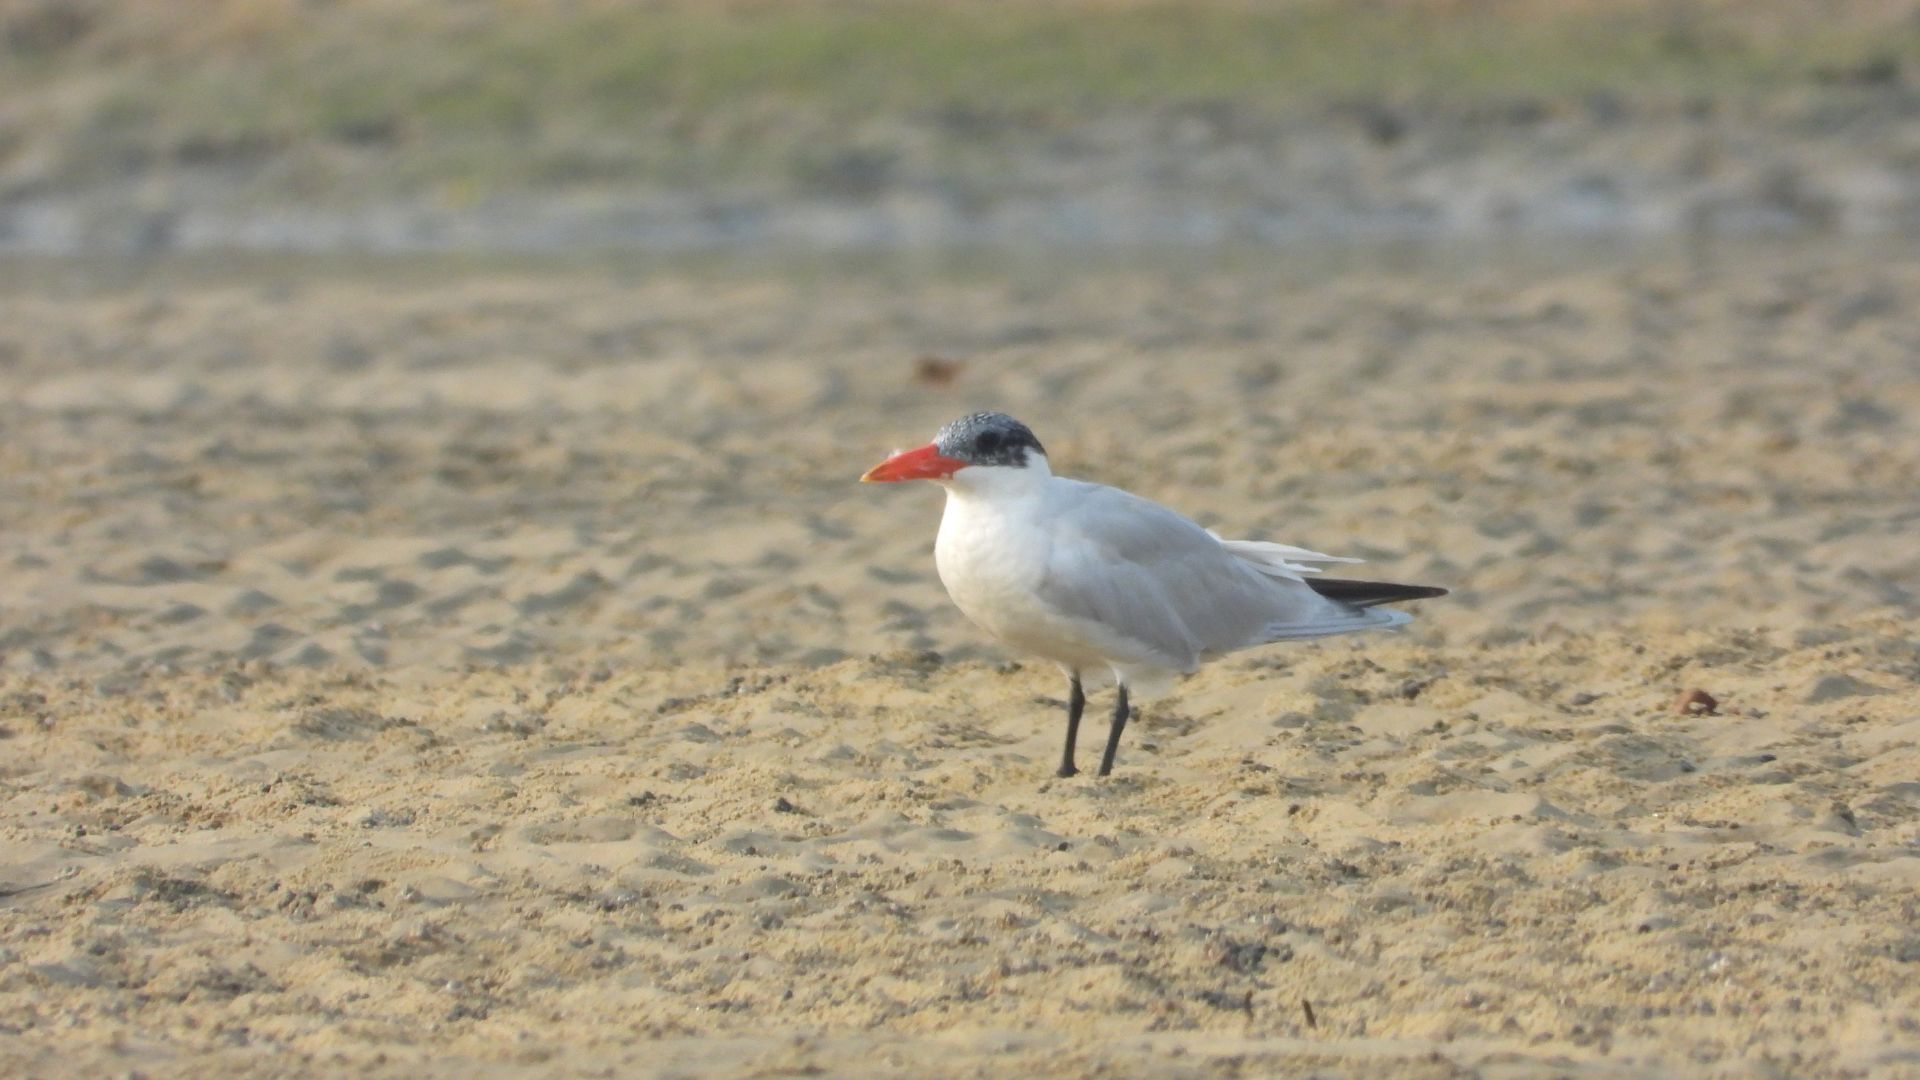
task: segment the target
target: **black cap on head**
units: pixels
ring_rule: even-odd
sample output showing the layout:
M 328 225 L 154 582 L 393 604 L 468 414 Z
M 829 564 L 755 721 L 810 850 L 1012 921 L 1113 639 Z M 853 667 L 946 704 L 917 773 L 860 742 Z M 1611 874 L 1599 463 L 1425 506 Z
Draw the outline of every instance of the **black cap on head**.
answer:
M 989 465 L 1025 467 L 1028 451 L 1045 455 L 1045 450 L 1029 428 L 1010 416 L 997 412 L 980 412 L 960 418 L 944 426 L 935 437 L 933 444 L 942 456 L 977 466 Z

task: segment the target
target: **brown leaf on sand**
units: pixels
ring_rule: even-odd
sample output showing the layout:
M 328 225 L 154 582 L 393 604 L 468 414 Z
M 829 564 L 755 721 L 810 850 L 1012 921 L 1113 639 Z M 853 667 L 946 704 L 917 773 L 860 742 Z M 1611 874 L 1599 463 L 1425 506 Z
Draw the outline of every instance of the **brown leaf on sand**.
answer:
M 914 380 L 928 385 L 939 386 L 951 385 L 959 376 L 965 367 L 964 362 L 930 354 L 918 357 L 915 362 L 914 371 Z
M 1715 715 L 1719 702 L 1704 690 L 1695 688 L 1682 691 L 1675 699 L 1671 707 L 1674 712 L 1686 715 Z

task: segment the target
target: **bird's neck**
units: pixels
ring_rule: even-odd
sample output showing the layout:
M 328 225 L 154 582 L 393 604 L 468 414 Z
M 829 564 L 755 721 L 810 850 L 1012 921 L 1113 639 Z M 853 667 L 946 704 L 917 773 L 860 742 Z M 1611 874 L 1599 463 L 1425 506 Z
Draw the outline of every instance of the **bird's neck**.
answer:
M 1037 498 L 1044 492 L 1053 477 L 1045 455 L 1029 452 L 1024 466 L 976 466 L 961 470 L 944 482 L 950 505 L 983 502 L 1002 504 Z

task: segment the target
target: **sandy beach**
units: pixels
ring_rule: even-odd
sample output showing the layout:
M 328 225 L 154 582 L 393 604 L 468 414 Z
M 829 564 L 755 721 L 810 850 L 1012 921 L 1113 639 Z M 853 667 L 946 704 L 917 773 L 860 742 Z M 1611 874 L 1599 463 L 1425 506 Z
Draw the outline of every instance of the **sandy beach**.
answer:
M 12 1075 L 731 1075 L 1895 1076 L 1920 1074 L 1920 323 L 1920 263 L 1839 248 L 1549 267 L 1084 266 L 937 273 L 466 264 L 364 273 L 295 261 L 221 270 L 14 265 L 0 290 L 0 1069 Z M 951 609 L 931 566 L 938 491 L 857 486 L 863 468 L 977 407 L 1005 408 L 1036 428 L 1059 471 L 1129 487 L 1222 531 L 1367 557 L 1366 574 L 1452 587 L 1404 632 L 1242 653 L 1146 702 L 1112 778 L 1055 779 L 1062 678 L 995 647 Z

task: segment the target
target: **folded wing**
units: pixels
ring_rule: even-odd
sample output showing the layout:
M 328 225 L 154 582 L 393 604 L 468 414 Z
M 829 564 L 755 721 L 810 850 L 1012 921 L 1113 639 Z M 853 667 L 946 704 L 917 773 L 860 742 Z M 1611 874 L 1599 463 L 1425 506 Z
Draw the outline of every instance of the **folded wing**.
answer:
M 1155 655 L 1166 666 L 1190 671 L 1201 658 L 1278 640 L 1338 634 L 1406 621 L 1401 613 L 1364 610 L 1317 594 L 1302 578 L 1314 562 L 1352 561 L 1284 545 L 1250 541 L 1223 541 L 1185 517 L 1145 499 L 1101 485 L 1064 481 L 1049 530 L 1052 540 L 1047 573 L 1040 588 L 1043 599 L 1063 613 L 1098 625 L 1101 629 Z

